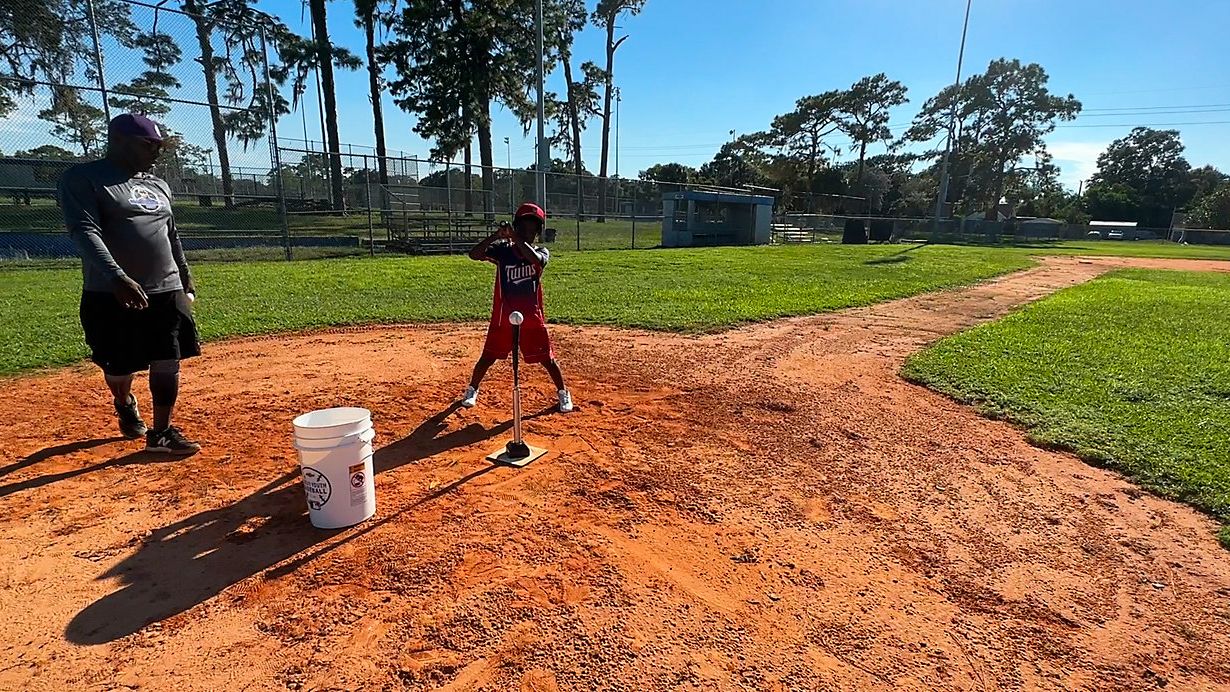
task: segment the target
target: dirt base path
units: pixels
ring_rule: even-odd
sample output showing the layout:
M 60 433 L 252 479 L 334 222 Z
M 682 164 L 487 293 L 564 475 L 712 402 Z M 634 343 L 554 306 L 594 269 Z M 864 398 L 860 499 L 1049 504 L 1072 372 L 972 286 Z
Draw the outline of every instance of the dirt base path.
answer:
M 1027 444 L 1022 433 L 902 380 L 895 374 L 905 356 L 928 342 L 1120 265 L 1220 269 L 1217 263 L 1055 258 L 1039 267 L 970 288 L 696 338 L 628 331 L 556 328 L 557 346 L 581 409 L 569 417 L 552 414 L 545 374 L 529 372 L 527 436 L 553 452 L 524 470 L 488 466 L 481 457 L 508 438 L 508 370 L 497 367 L 476 410 L 450 409 L 479 348 L 482 331 L 469 325 L 370 329 L 214 344 L 186 369 L 182 424 L 208 446 L 198 457 L 167 463 L 117 439 L 97 374 L 85 367 L 0 384 L 6 411 L 0 429 L 0 689 L 350 690 L 983 689 L 1223 689 L 1230 684 L 1230 555 L 1217 546 L 1210 520 L 1183 506 L 1146 495 L 1115 475 Z M 365 525 L 341 532 L 314 531 L 307 523 L 288 422 L 297 412 L 342 403 L 372 408 L 378 430 L 378 515 Z

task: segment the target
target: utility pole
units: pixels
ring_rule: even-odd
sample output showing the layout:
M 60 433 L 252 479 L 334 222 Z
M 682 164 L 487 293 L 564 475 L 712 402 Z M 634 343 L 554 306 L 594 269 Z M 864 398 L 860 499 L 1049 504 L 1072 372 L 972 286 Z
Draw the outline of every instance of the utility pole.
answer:
M 619 134 L 621 93 L 619 87 L 615 86 L 613 90 L 616 102 L 615 121 L 615 146 L 614 167 L 615 189 L 615 198 L 614 211 L 617 217 L 620 213 L 621 207 L 621 202 L 622 182 L 619 177 Z
M 967 4 L 964 21 L 957 68 L 956 79 L 954 83 L 954 97 L 941 170 L 940 186 L 937 198 L 933 232 L 933 236 L 938 233 L 941 217 L 948 193 L 949 179 L 949 164 L 956 124 L 956 118 L 964 50 L 965 46 L 968 27 L 968 22 L 972 0 L 967 0 Z
M 619 114 L 620 110 L 621 96 L 619 87 L 614 87 L 613 89 L 616 100 L 615 138 L 615 170 L 614 174 L 617 179 L 619 178 L 619 128 L 620 118 Z
M 545 110 L 544 35 L 543 0 L 536 0 L 537 45 L 538 49 L 537 62 L 537 132 L 538 136 L 537 153 L 536 192 L 537 202 L 545 208 L 546 204 L 546 172 L 550 165 L 550 154 L 546 143 L 545 128 Z
M 96 70 L 102 98 L 102 106 L 104 117 L 109 123 L 111 119 L 110 107 L 104 65 L 93 1 L 87 1 L 88 19 L 90 25 L 93 45 L 94 66 Z
M 504 137 L 504 142 L 506 145 L 507 161 L 507 165 L 509 180 L 510 197 L 509 201 L 510 205 L 510 213 L 512 213 L 516 204 L 514 197 L 514 185 L 515 177 L 511 163 L 511 156 L 510 137 Z

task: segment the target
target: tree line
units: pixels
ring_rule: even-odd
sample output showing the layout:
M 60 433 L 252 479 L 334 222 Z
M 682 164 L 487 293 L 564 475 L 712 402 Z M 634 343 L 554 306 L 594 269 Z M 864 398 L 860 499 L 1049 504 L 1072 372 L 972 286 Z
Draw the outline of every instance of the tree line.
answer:
M 908 124 L 890 126 L 890 110 L 909 103 L 907 87 L 883 73 L 862 78 L 847 88 L 799 98 L 791 111 L 774 117 L 765 130 L 746 134 L 723 145 L 712 160 L 696 168 L 678 163 L 658 164 L 640 172 L 641 179 L 737 187 L 757 186 L 776 189 L 795 210 L 857 213 L 924 218 L 934 215 L 940 184 L 941 162 L 951 127 L 950 182 L 942 210 L 943 215 L 998 217 L 1001 199 L 1019 216 L 1050 217 L 1076 224 L 1092 219 L 1135 221 L 1144 227 L 1168 228 L 1175 214 L 1183 212 L 1190 226 L 1230 228 L 1230 176 L 1210 166 L 1195 168 L 1187 161 L 1178 131 L 1139 127 L 1109 145 L 1098 159 L 1098 172 L 1075 193 L 1064 188 L 1045 140 L 1060 123 L 1076 119 L 1083 106 L 1075 96 L 1054 94 L 1048 87 L 1049 76 L 1041 66 L 1010 59 L 992 60 L 985 70 L 928 98 Z M 841 162 L 843 152 L 853 156 Z
M 270 114 L 286 114 L 299 106 L 313 71 L 319 72 L 332 198 L 337 205 L 344 199 L 335 71 L 366 68 L 381 184 L 389 184 L 382 94 L 388 92 L 399 107 L 417 116 L 416 133 L 433 142 L 432 157 L 449 159 L 464 155 L 468 189 L 473 140 L 478 142 L 482 184 L 489 190 L 495 178 L 490 113 L 499 104 L 516 114 L 527 132 L 535 117 L 534 78 L 536 70 L 535 0 L 447 0 L 425 3 L 390 0 L 355 0 L 348 10 L 365 36 L 364 56 L 357 56 L 330 40 L 328 0 L 309 0 L 311 36 L 296 35 L 283 22 L 258 11 L 253 0 L 173 0 L 169 6 L 186 13 L 194 25 L 197 57 L 210 110 L 214 149 L 206 150 L 176 138 L 178 156 L 201 164 L 206 154 L 216 152 L 226 202 L 231 205 L 235 191 L 226 142 L 236 140 L 246 147 L 265 136 Z M 50 99 L 38 116 L 51 124 L 52 135 L 89 157 L 99 154 L 106 135 L 103 113 L 70 84 L 79 71 L 87 83 L 97 83 L 89 13 L 91 9 L 102 37 L 140 54 L 146 70 L 131 82 L 112 86 L 109 106 L 161 118 L 171 112 L 173 91 L 182 86 L 171 69 L 184 60 L 184 48 L 166 31 L 135 26 L 130 4 L 117 0 L 67 0 L 0 0 L 0 38 L 0 61 L 0 118 L 16 109 L 18 99 L 33 97 L 39 86 L 49 86 Z M 640 13 L 646 0 L 599 0 L 591 13 L 583 0 L 544 0 L 545 61 L 549 71 L 562 67 L 566 86 L 563 94 L 547 94 L 547 110 L 555 129 L 550 143 L 565 149 L 571 169 L 583 173 L 581 133 L 595 116 L 602 121 L 601 177 L 607 174 L 615 54 L 628 37 L 619 33 L 619 18 Z M 601 67 L 595 60 L 574 64 L 573 37 L 592 23 L 607 35 Z M 265 89 L 265 48 L 269 48 L 268 75 L 276 89 Z
M 1097 174 L 1076 194 L 1063 188 L 1045 139 L 1059 124 L 1077 118 L 1083 106 L 1075 96 L 1051 93 L 1047 72 L 1038 64 L 1003 58 L 925 100 L 909 124 L 893 125 L 889 115 L 910 101 L 907 87 L 883 73 L 865 77 L 846 88 L 803 97 L 760 131 L 734 138 L 697 170 L 681 164 L 660 164 L 641 172 L 642 179 L 776 188 L 789 200 L 827 196 L 863 199 L 866 213 L 924 217 L 934 213 L 943 150 L 949 140 L 951 181 L 943 207 L 944 215 L 995 214 L 1002 199 L 1023 216 L 1048 216 L 1075 222 L 1094 217 L 1165 227 L 1175 213 L 1185 212 L 1192 224 L 1230 226 L 1227 175 L 1209 166 L 1194 168 L 1187 162 L 1178 131 L 1137 128 L 1099 156 Z M 299 108 L 313 71 L 320 75 L 331 200 L 344 205 L 335 71 L 366 69 L 380 184 L 389 184 L 382 94 L 388 93 L 398 107 L 416 116 L 415 132 L 432 142 L 432 158 L 464 160 L 460 180 L 470 209 L 475 185 L 490 191 L 496 183 L 492 130 L 492 107 L 507 107 L 528 133 L 535 120 L 536 70 L 535 0 L 446 0 L 424 3 L 389 0 L 354 0 L 347 10 L 366 38 L 362 57 L 334 44 L 329 35 L 329 0 L 309 0 L 311 35 L 301 36 L 255 7 L 255 0 L 172 0 L 193 24 L 196 57 L 209 106 L 213 150 L 195 146 L 178 137 L 170 156 L 182 165 L 199 164 L 216 151 L 224 199 L 231 205 L 235 191 L 227 141 L 249 146 L 265 137 L 270 114 L 282 115 Z M 101 111 L 70 85 L 76 72 L 95 82 L 88 0 L 0 0 L 0 69 L 0 117 L 37 92 L 36 85 L 49 85 L 50 99 L 38 116 L 51 124 L 52 134 L 87 156 L 98 154 L 106 133 Z M 618 29 L 622 18 L 642 12 L 646 0 L 598 0 L 591 10 L 584 0 L 543 0 L 546 69 L 563 72 L 564 92 L 546 94 L 546 108 L 553 130 L 549 144 L 565 154 L 551 165 L 586 177 L 581 143 L 587 126 L 596 119 L 601 126 L 598 178 L 607 178 L 616 53 L 629 37 Z M 111 85 L 110 106 L 162 118 L 173 108 L 172 92 L 182 86 L 171 69 L 185 61 L 185 46 L 156 24 L 138 29 L 124 0 L 92 0 L 98 28 L 109 40 L 140 54 L 145 71 L 125 84 Z M 578 63 L 573 38 L 591 25 L 605 34 L 603 54 Z M 597 185 L 597 218 L 607 209 L 608 185 Z M 472 175 L 474 141 L 481 175 Z
M 34 4 L 25 0 L 0 0 L 0 36 L 12 37 L 0 40 L 0 118 L 16 109 L 19 99 L 33 98 L 44 86 L 50 97 L 37 116 L 51 125 L 50 133 L 88 158 L 101 154 L 107 133 L 104 111 L 83 96 L 102 81 L 95 63 L 91 13 L 101 39 L 138 53 L 144 69 L 138 76 L 121 84 L 106 84 L 108 107 L 164 119 L 175 105 L 174 91 L 183 86 L 173 69 L 185 61 L 185 47 L 165 27 L 174 17 L 187 17 L 195 44 L 191 48 L 205 91 L 214 148 L 208 149 L 189 143 L 178 133 L 170 132 L 169 157 L 185 164 L 204 165 L 207 155 L 217 154 L 223 194 L 228 206 L 233 205 L 235 190 L 228 144 L 232 139 L 247 148 L 266 136 L 271 114 L 282 115 L 297 107 L 312 71 L 326 55 L 329 66 L 356 68 L 363 63 L 344 49 L 328 43 L 327 34 L 314 40 L 296 35 L 284 23 L 257 10 L 252 0 L 181 0 L 168 6 L 183 12 L 172 16 L 155 9 L 153 25 L 138 27 L 132 18 L 133 6 L 121 0 L 46 0 Z M 293 96 L 289 103 L 282 92 L 288 83 Z

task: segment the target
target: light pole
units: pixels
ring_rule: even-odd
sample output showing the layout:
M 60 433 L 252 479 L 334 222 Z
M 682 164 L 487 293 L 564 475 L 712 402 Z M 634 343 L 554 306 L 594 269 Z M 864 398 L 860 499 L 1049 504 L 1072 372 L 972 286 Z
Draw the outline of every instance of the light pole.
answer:
M 967 0 L 967 4 L 959 53 L 956 77 L 953 96 L 952 110 L 941 169 L 940 186 L 936 204 L 935 217 L 935 223 L 932 234 L 933 236 L 938 233 L 943 207 L 947 197 L 949 181 L 949 165 L 953 139 L 955 132 L 961 73 L 968 26 L 968 22 L 972 0 Z
M 620 110 L 621 96 L 619 87 L 615 86 L 613 89 L 616 101 L 615 140 L 615 204 L 614 209 L 617 217 L 620 212 L 620 198 L 621 186 L 619 178 L 619 136 Z
M 546 142 L 545 131 L 544 42 L 543 0 L 536 0 L 537 45 L 538 50 L 537 61 L 537 132 L 538 136 L 537 153 L 536 194 L 538 203 L 545 208 L 546 204 L 546 172 L 550 165 L 549 152 Z
M 619 134 L 621 93 L 619 87 L 614 87 L 613 90 L 616 101 L 615 138 L 615 177 L 619 178 Z
M 514 182 L 515 178 L 511 163 L 511 156 L 510 137 L 504 137 L 504 143 L 506 144 L 507 160 L 507 166 L 509 178 L 510 198 L 509 197 L 510 213 L 513 212 L 515 203 L 514 194 Z

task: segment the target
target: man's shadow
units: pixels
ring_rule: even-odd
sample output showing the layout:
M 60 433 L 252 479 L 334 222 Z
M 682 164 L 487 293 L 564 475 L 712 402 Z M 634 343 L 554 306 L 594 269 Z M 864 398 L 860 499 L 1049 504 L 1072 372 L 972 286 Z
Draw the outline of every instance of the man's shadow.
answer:
M 96 601 L 77 614 L 66 628 L 65 636 L 71 643 L 88 645 L 110 642 L 198 605 L 236 583 L 291 558 L 313 546 L 347 530 L 327 531 L 313 528 L 308 521 L 304 494 L 295 468 L 233 505 L 204 511 L 154 531 L 135 552 L 97 578 L 119 578 L 122 587 Z M 488 429 L 477 422 L 445 435 L 438 435 L 457 408 L 455 404 L 426 420 L 406 437 L 376 451 L 373 461 L 377 473 L 387 472 L 446 451 L 484 441 L 508 431 L 513 425 L 509 420 Z M 366 528 L 341 541 L 297 559 L 275 576 L 287 573 L 365 532 Z M 416 506 L 438 498 L 495 467 L 489 465 L 417 501 Z M 526 417 L 534 418 L 551 413 L 547 409 Z
M 117 436 L 106 438 L 99 438 L 72 442 L 44 448 L 12 463 L 0 468 L 0 478 L 53 458 L 91 449 L 112 443 L 123 442 L 125 438 Z M 50 474 L 0 486 L 0 497 L 27 489 L 43 486 L 63 479 L 91 472 L 105 467 L 123 465 L 119 462 L 126 460 L 130 463 L 135 455 L 108 460 L 104 463 L 57 474 Z

